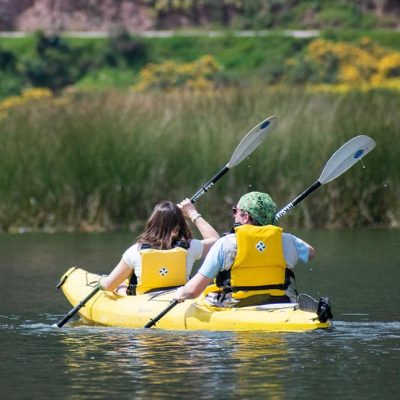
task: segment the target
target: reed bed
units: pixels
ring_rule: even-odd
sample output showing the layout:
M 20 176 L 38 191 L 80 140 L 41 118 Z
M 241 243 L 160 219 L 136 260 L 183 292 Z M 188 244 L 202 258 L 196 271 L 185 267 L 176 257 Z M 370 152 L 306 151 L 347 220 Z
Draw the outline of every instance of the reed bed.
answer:
M 372 226 L 397 228 L 400 224 L 400 187 L 398 157 L 400 150 L 399 94 L 391 91 L 350 92 L 345 94 L 311 94 L 301 89 L 279 90 L 263 87 L 256 89 L 230 89 L 200 95 L 188 92 L 140 94 L 127 91 L 118 91 L 66 94 L 61 97 L 28 102 L 9 109 L 0 116 L 0 224 L 3 231 L 14 232 L 28 229 L 77 230 L 139 229 L 156 203 L 164 199 L 176 201 L 189 197 L 227 162 L 242 137 L 262 119 L 275 114 L 279 120 L 278 127 L 254 153 L 220 180 L 198 203 L 199 210 L 221 230 L 227 230 L 231 223 L 230 208 L 245 191 L 256 190 L 269 192 L 279 207 L 283 206 L 317 179 L 326 161 L 339 146 L 357 134 L 367 134 L 376 140 L 377 148 L 345 174 L 318 190 L 281 221 L 287 227 L 319 227 L 334 228 Z

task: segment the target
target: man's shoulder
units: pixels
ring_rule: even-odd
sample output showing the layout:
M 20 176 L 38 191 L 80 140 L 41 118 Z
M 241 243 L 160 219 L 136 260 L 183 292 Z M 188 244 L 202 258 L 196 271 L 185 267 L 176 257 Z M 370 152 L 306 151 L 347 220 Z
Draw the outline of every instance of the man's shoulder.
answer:
M 282 232 L 282 238 L 285 240 L 290 240 L 292 241 L 296 239 L 297 237 L 294 235 L 290 233 L 286 232 Z
M 223 245 L 234 243 L 236 243 L 236 235 L 233 233 L 229 233 L 221 237 L 218 241 Z

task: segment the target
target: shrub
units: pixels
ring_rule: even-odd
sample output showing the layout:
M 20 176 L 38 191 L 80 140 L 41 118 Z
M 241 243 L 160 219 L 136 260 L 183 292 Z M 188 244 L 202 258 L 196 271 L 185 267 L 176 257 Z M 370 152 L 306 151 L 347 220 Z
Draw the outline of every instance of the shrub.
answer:
M 143 66 L 147 61 L 147 49 L 142 39 L 138 37 L 132 37 L 126 30 L 119 30 L 113 34 L 108 38 L 104 49 L 103 58 L 103 64 L 114 67 L 121 67 L 137 65 Z
M 150 64 L 141 70 L 139 82 L 132 88 L 136 91 L 142 91 L 158 89 L 166 90 L 170 90 L 178 88 L 184 88 L 196 90 L 206 90 L 214 87 L 213 80 L 214 76 L 221 68 L 212 56 L 207 55 L 192 63 L 185 63 L 179 64 L 173 61 L 169 61 L 159 64 Z
M 80 55 L 78 50 L 70 46 L 68 43 L 58 36 L 47 36 L 39 31 L 36 35 L 35 53 L 33 57 L 26 60 L 23 67 L 26 76 L 32 86 L 39 87 L 48 87 L 54 92 L 60 92 L 63 88 L 76 82 L 79 78 L 83 76 L 87 69 L 87 65 L 81 61 L 86 61 Z
M 342 42 L 334 42 L 319 38 L 311 42 L 303 54 L 292 59 L 287 62 L 287 67 L 286 78 L 292 82 L 299 82 L 302 78 L 304 82 L 325 83 L 342 83 L 352 85 L 362 85 L 374 83 L 381 83 L 385 80 L 399 77 L 400 73 L 400 53 L 387 50 L 379 46 L 369 39 L 365 38 L 354 44 Z

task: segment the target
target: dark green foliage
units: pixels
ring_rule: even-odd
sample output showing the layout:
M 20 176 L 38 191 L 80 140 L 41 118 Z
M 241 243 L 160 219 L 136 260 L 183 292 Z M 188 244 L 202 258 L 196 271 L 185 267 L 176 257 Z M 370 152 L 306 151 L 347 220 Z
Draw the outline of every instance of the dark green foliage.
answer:
M 0 70 L 3 72 L 15 72 L 16 70 L 16 57 L 13 52 L 0 48 Z
M 4 49 L 0 47 L 0 98 L 7 97 L 15 94 L 20 92 L 24 85 L 24 81 L 21 78 L 18 72 L 17 63 L 17 58 L 14 53 L 8 50 Z
M 131 76 L 135 75 L 134 70 L 138 71 L 147 61 L 147 45 L 139 38 L 129 36 L 126 32 L 119 32 L 105 40 L 91 40 L 69 39 L 58 36 L 49 36 L 41 32 L 35 34 L 33 42 L 28 42 L 24 39 L 9 40 L 17 45 L 7 48 L 0 48 L 0 98 L 12 95 L 19 94 L 24 87 L 46 87 L 57 93 L 67 86 L 73 85 L 82 79 L 86 79 L 91 76 L 95 77 L 98 71 L 114 68 L 115 71 L 132 68 Z M 118 86 L 119 82 L 112 82 Z
M 26 60 L 24 67 L 24 71 L 28 81 L 33 87 L 47 87 L 53 91 L 58 92 L 66 86 L 71 85 L 84 75 L 86 71 L 85 60 L 80 57 L 79 50 L 72 47 L 64 40 L 58 36 L 47 36 L 40 32 L 37 35 L 35 49 L 36 51 L 35 56 Z
M 103 64 L 112 67 L 130 67 L 134 66 L 139 67 L 144 65 L 147 61 L 147 48 L 142 39 L 138 37 L 131 36 L 126 30 L 120 30 L 110 36 L 107 40 L 105 44 L 102 57 L 103 57 Z

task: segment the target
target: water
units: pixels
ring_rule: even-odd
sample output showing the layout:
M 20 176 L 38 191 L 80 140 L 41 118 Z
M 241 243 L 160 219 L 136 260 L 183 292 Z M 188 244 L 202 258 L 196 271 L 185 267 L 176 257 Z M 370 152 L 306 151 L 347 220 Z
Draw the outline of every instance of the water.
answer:
M 59 329 L 50 326 L 72 307 L 55 287 L 61 274 L 71 265 L 78 265 L 94 272 L 104 273 L 110 270 L 132 239 L 130 234 L 79 235 L 75 234 L 41 235 L 0 235 L 1 296 L 0 312 L 0 392 L 3 399 L 103 399 L 108 398 L 131 399 L 167 399 L 171 398 L 228 399 L 250 398 L 279 400 L 284 399 L 355 399 L 397 399 L 400 390 L 399 367 L 400 345 L 400 297 L 398 286 L 400 275 L 400 232 L 381 230 L 300 232 L 302 237 L 314 244 L 318 252 L 316 261 L 309 266 L 297 266 L 298 288 L 316 297 L 327 294 L 332 298 L 335 326 L 332 330 L 301 333 L 221 332 L 187 332 L 151 330 L 135 330 L 89 327 L 75 322 Z

